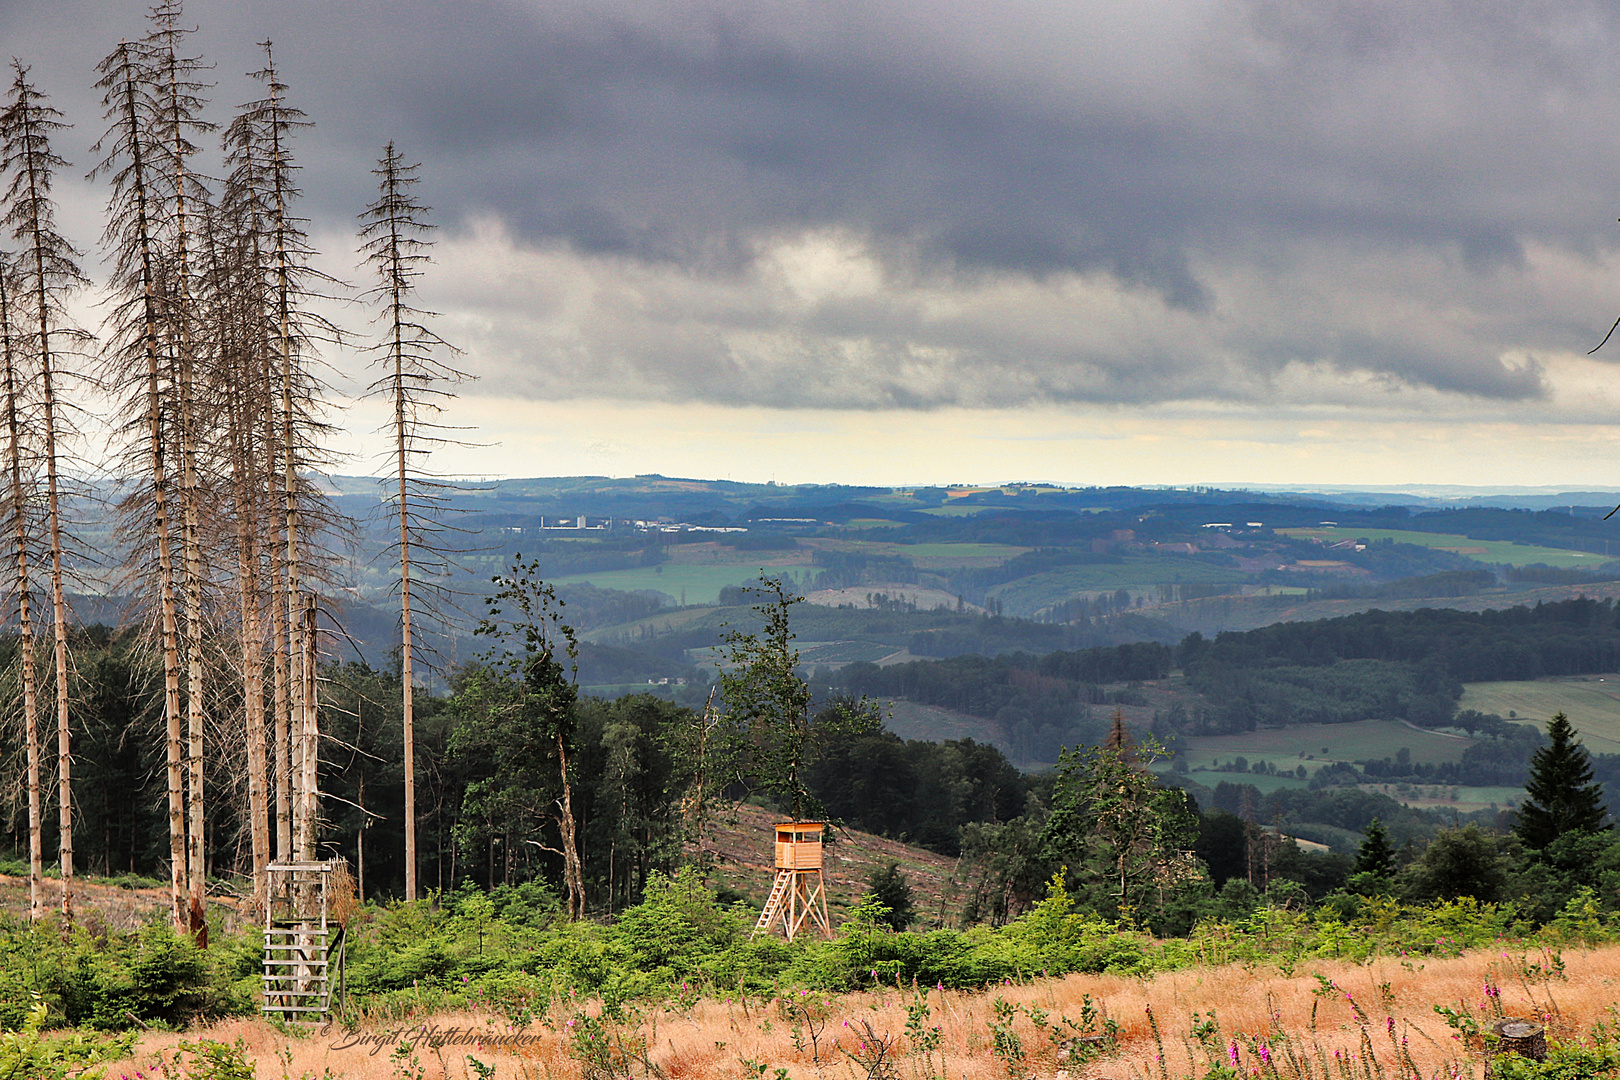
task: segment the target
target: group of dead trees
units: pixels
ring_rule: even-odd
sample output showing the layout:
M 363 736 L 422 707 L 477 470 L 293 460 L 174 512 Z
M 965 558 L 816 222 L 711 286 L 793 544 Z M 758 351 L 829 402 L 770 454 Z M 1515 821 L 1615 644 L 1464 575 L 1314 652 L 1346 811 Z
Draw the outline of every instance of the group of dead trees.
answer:
M 66 126 L 19 61 L 0 123 L 6 244 L 0 252 L 0 442 L 4 455 L 5 598 L 19 646 L 14 690 L 27 776 L 31 913 L 45 911 L 42 804 L 49 787 L 43 740 L 54 703 L 61 914 L 73 919 L 72 741 L 74 701 L 66 599 L 75 568 L 95 565 L 95 554 L 74 548 L 65 485 L 95 465 L 114 475 L 120 573 L 113 583 L 149 646 L 153 731 L 165 747 L 171 896 L 175 926 L 204 936 L 205 799 L 236 804 L 260 905 L 270 861 L 316 859 L 321 814 L 318 791 L 320 614 L 336 574 L 329 538 L 342 524 L 312 476 L 324 463 L 321 349 L 343 344 L 344 334 L 317 309 L 342 286 L 314 269 L 291 145 L 307 120 L 290 102 L 267 41 L 251 99 L 223 126 L 206 119 L 209 69 L 192 51 L 178 0 L 154 7 L 146 36 L 119 44 L 97 67 L 106 123 L 91 176 L 106 183 L 104 323 L 96 337 L 71 322 L 68 298 L 91 285 L 79 268 L 82 254 L 56 229 L 51 177 L 69 164 L 51 150 L 51 137 Z M 412 294 L 427 254 L 424 209 L 411 194 L 415 171 L 390 144 L 377 168 L 380 196 L 360 217 L 360 244 L 378 302 L 375 392 L 393 403 L 393 502 L 398 521 L 406 762 L 412 761 L 413 589 L 434 588 L 435 487 L 424 467 L 445 385 L 459 376 Z M 110 402 L 110 462 L 73 461 L 85 444 L 72 424 L 91 401 Z M 407 893 L 415 897 L 413 769 L 405 768 Z M 53 651 L 47 665 L 40 639 L 47 588 Z

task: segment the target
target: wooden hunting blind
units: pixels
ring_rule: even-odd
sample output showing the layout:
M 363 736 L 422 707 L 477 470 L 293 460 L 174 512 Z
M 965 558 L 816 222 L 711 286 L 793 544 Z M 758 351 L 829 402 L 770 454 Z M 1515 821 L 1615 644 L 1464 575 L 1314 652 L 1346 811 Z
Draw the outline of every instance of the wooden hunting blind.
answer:
M 833 936 L 827 909 L 823 868 L 823 842 L 825 822 L 787 822 L 774 825 L 776 874 L 772 890 L 753 931 L 771 933 L 780 922 L 789 942 L 802 930 L 806 922 L 813 924 L 829 939 Z
M 290 1023 L 320 1023 L 332 1009 L 334 988 L 341 1003 L 345 947 L 343 928 L 331 917 L 332 879 L 338 864 L 332 861 L 288 861 L 271 863 L 266 867 L 269 887 L 264 936 L 263 1014 Z

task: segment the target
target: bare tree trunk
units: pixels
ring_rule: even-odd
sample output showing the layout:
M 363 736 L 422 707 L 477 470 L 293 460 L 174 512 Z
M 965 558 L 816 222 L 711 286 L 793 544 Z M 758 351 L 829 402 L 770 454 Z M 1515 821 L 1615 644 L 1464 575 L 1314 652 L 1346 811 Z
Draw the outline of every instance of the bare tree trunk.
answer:
M 52 169 L 67 164 L 49 149 L 49 134 L 64 126 L 56 119 L 61 113 L 47 105 L 26 78 L 26 68 L 14 60 L 13 100 L 0 123 L 5 128 L 6 166 L 15 172 L 9 190 L 6 220 L 24 246 L 24 270 L 29 288 L 38 343 L 37 363 L 40 379 L 42 456 L 46 470 L 47 530 L 50 554 L 56 708 L 58 743 L 61 903 L 64 924 L 70 924 L 73 916 L 73 876 L 70 701 L 67 649 L 67 613 L 64 590 L 58 465 L 57 358 L 52 336 L 69 332 L 62 323 L 61 294 L 85 282 L 75 262 L 77 253 L 55 227 L 50 191 Z
M 558 817 L 564 860 L 564 880 L 571 920 L 578 920 L 584 917 L 585 901 L 582 865 L 580 858 L 571 799 L 571 784 L 568 772 L 568 758 L 564 739 L 560 731 L 556 739 L 561 781 L 560 813 Z
M 29 921 L 38 921 L 44 912 L 42 822 L 37 684 L 33 646 L 31 569 L 29 560 L 28 511 L 29 499 L 23 471 L 24 446 L 20 416 L 23 395 L 17 371 L 17 346 L 12 330 L 9 293 L 5 279 L 10 267 L 0 266 L 0 342 L 3 346 L 3 403 L 7 432 L 6 462 L 9 482 L 9 510 L 13 526 L 13 591 L 18 605 L 19 645 L 23 698 L 29 845 Z
M 232 453 L 235 491 L 238 593 L 241 626 L 239 637 L 243 676 L 244 728 L 247 746 L 248 790 L 254 905 L 261 912 L 267 903 L 266 868 L 270 860 L 269 805 L 267 787 L 266 724 L 264 710 L 264 663 L 259 584 L 259 556 L 254 532 L 258 519 L 251 464 L 251 433 L 250 395 L 244 393 L 232 422 L 233 442 Z
M 270 601 L 273 653 L 275 770 L 276 844 L 277 858 L 284 861 L 294 859 L 293 828 L 293 786 L 291 736 L 292 697 L 289 658 L 288 612 L 287 585 L 279 529 L 273 535 L 271 556 L 272 588 Z
M 315 860 L 318 828 L 318 754 L 319 750 L 317 664 L 317 598 L 312 594 L 304 594 L 302 641 L 305 649 L 302 668 L 306 680 L 303 693 L 304 712 L 300 743 L 300 797 L 302 801 L 302 816 L 305 826 L 298 858 L 307 861 Z
M 204 741 L 203 586 L 204 573 L 199 532 L 199 491 L 196 465 L 197 449 L 196 364 L 192 331 L 194 314 L 189 282 L 191 276 L 186 191 L 189 181 L 184 166 L 184 151 L 178 146 L 172 151 L 176 167 L 175 277 L 178 289 L 178 356 L 176 390 L 178 401 L 181 460 L 182 547 L 185 610 L 186 698 L 186 732 L 188 927 L 200 946 L 206 947 L 205 895 L 206 881 L 204 830 Z M 176 76 L 171 68 L 171 95 L 177 95 Z
M 406 900 L 417 897 L 416 788 L 414 747 L 415 579 L 421 550 L 443 557 L 425 538 L 436 529 L 422 512 L 434 502 L 421 476 L 413 472 L 411 460 L 431 443 L 447 441 L 435 432 L 439 426 L 422 418 L 422 412 L 438 412 L 438 402 L 450 395 L 441 386 L 466 376 L 433 356 L 434 351 L 457 351 L 426 327 L 427 314 L 410 307 L 414 280 L 428 258 L 426 209 L 411 194 L 417 166 L 406 164 L 390 142 L 374 174 L 380 178 L 380 197 L 361 214 L 363 250 L 381 280 L 370 294 L 384 300 L 387 341 L 375 348 L 387 374 L 371 386 L 370 394 L 388 394 L 394 415 L 395 461 L 401 608 L 401 656 L 405 814 Z
M 41 363 L 44 418 L 45 458 L 47 470 L 47 507 L 50 550 L 58 761 L 59 864 L 61 879 L 61 911 L 65 928 L 73 922 L 74 872 L 71 766 L 71 740 L 69 706 L 71 689 L 68 670 L 67 613 L 63 575 L 63 552 L 58 483 L 54 381 L 48 351 L 42 349 Z
M 151 68 L 133 58 L 130 45 L 122 44 L 99 65 L 111 129 L 96 148 L 111 140 L 109 155 L 94 172 L 112 171 L 116 196 L 106 235 L 115 255 L 114 287 L 130 294 L 137 304 L 127 317 L 115 311 L 113 335 L 126 341 L 111 354 L 109 384 L 139 387 L 129 404 L 142 403 L 144 436 L 137 437 L 138 474 L 144 474 L 149 485 L 145 500 L 128 510 L 138 534 L 153 538 L 156 548 L 159 640 L 164 682 L 163 697 L 170 809 L 171 914 L 178 932 L 187 927 L 183 820 L 179 809 L 183 794 L 183 773 L 179 739 L 181 702 L 179 640 L 175 566 L 171 545 L 170 480 L 164 424 L 164 376 L 172 371 L 162 355 L 162 318 L 158 285 L 156 223 L 152 189 L 151 135 L 141 106 L 140 87 L 154 76 Z M 129 164 L 119 169 L 115 163 L 125 157 Z

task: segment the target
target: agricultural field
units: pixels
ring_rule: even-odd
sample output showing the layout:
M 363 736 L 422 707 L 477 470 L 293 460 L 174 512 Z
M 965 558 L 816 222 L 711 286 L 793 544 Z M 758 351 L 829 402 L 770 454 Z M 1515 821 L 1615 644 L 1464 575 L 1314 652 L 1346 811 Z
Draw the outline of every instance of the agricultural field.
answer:
M 1463 813 L 1487 809 L 1497 809 L 1515 805 L 1525 797 L 1521 787 L 1501 786 L 1454 786 L 1425 784 L 1420 782 L 1408 783 L 1389 782 L 1359 785 L 1361 790 L 1383 794 L 1407 806 L 1419 809 L 1453 809 Z
M 868 641 L 846 640 L 842 641 L 795 641 L 794 645 L 798 649 L 800 663 L 806 668 L 825 666 L 835 668 L 846 664 L 863 661 L 876 663 L 886 661 L 904 651 L 891 645 Z
M 744 552 L 739 554 L 739 561 L 731 564 L 689 564 L 669 563 L 630 569 L 579 573 L 560 576 L 550 583 L 560 585 L 588 583 L 599 588 L 629 592 L 652 591 L 663 593 L 676 603 L 683 605 L 715 604 L 723 587 L 751 583 L 763 572 L 786 578 L 802 589 L 817 571 L 814 567 L 802 564 L 763 566 L 758 556 L 771 553 Z
M 1248 579 L 1240 570 L 1216 566 L 1195 559 L 1176 556 L 1156 555 L 1152 556 L 1126 556 L 1118 563 L 1084 564 L 1040 572 L 991 589 L 990 595 L 1001 601 L 1007 614 L 1028 615 L 1077 596 L 1117 591 L 1122 588 L 1134 594 L 1168 584 L 1238 584 Z
M 1283 789 L 1306 788 L 1309 782 L 1294 775 L 1273 775 L 1210 769 L 1199 767 L 1190 774 L 1177 774 L 1205 787 L 1213 788 L 1223 781 L 1236 784 L 1251 785 L 1264 794 Z M 1159 771 L 1164 774 L 1165 770 L 1161 767 Z M 1278 769 L 1285 767 L 1279 764 Z
M 1211 768 L 1218 762 L 1228 762 L 1240 755 L 1250 762 L 1267 761 L 1281 771 L 1291 771 L 1304 764 L 1309 775 L 1330 761 L 1352 762 L 1394 758 L 1402 747 L 1411 750 L 1411 761 L 1427 763 L 1458 762 L 1474 740 L 1409 727 L 1399 721 L 1369 720 L 1340 724 L 1312 724 L 1218 736 L 1191 736 L 1181 740 L 1182 753 L 1190 769 Z
M 929 570 L 997 566 L 1032 549 L 1022 546 L 988 543 L 951 543 L 937 542 L 910 544 L 878 541 L 841 539 L 817 537 L 800 540 L 800 546 L 820 550 L 904 558 L 920 569 Z
M 870 599 L 879 593 L 889 601 L 913 605 L 918 611 L 929 611 L 943 607 L 981 613 L 981 607 L 961 603 L 958 595 L 942 590 L 904 584 L 884 585 L 880 583 L 808 592 L 805 596 L 806 602 L 820 606 L 836 608 L 845 606 L 863 609 L 874 607 Z
M 1496 715 L 1522 723 L 1542 727 L 1557 711 L 1565 713 L 1587 747 L 1595 753 L 1620 753 L 1620 674 L 1610 674 L 1511 682 L 1472 683 L 1466 685 L 1458 707 Z
M 1551 567 L 1596 569 L 1609 560 L 1598 554 L 1520 544 L 1511 541 L 1479 540 L 1464 536 L 1389 529 L 1351 527 L 1277 528 L 1276 533 L 1299 539 L 1314 539 L 1329 544 L 1360 538 L 1375 540 L 1389 539 L 1397 542 L 1451 552 L 1487 563 L 1515 565 L 1544 564 Z
M 995 745 L 1006 751 L 1011 745 L 1000 725 L 995 720 L 978 717 L 931 705 L 900 700 L 879 703 L 885 717 L 885 727 L 903 739 L 915 739 L 935 742 L 971 738 L 979 742 Z

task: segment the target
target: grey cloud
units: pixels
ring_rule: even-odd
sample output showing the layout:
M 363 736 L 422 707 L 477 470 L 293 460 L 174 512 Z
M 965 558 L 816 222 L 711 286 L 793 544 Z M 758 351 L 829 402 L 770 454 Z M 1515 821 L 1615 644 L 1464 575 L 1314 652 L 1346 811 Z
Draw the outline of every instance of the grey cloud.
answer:
M 367 170 L 388 137 L 426 163 L 424 192 L 451 233 L 476 213 L 498 214 L 518 243 L 705 280 L 733 293 L 733 311 L 692 314 L 594 309 L 566 348 L 507 337 L 494 353 L 515 369 L 491 374 L 528 393 L 575 394 L 673 388 L 708 400 L 907 408 L 1055 400 L 1265 399 L 1278 370 L 1298 362 L 1486 399 L 1529 400 L 1547 393 L 1543 368 L 1503 364 L 1502 351 L 1573 348 L 1591 328 L 1524 313 L 1465 330 L 1375 332 L 1376 312 L 1311 313 L 1302 326 L 1274 326 L 1302 312 L 1232 310 L 1219 291 L 1223 268 L 1262 266 L 1261 248 L 1287 254 L 1306 246 L 1382 247 L 1396 263 L 1416 252 L 1441 258 L 1457 305 L 1486 304 L 1492 279 L 1525 271 L 1526 244 L 1553 244 L 1592 254 L 1614 243 L 1609 224 L 1620 210 L 1620 162 L 1603 132 L 1620 118 L 1620 89 L 1610 57 L 1620 40 L 1620 15 L 1606 5 L 1496 0 L 1418 5 L 1341 0 L 1055 5 L 993 0 L 956 10 L 929 1 L 788 3 L 359 0 L 340 5 L 213 0 L 191 4 L 201 46 L 217 60 L 221 111 L 252 94 L 239 72 L 258 65 L 252 42 L 272 36 L 294 99 L 319 125 L 299 143 L 312 218 L 339 235 L 369 195 Z M 1031 307 L 1060 330 L 1023 336 L 980 311 L 962 323 L 919 319 L 907 292 L 927 285 L 1013 278 L 1035 293 L 1095 273 L 1156 296 L 1188 332 L 1066 344 L 1050 305 Z M 23 0 L 0 15 L 0 40 L 20 55 L 37 50 L 89 144 L 94 126 L 88 67 L 122 33 L 139 34 L 145 7 Z M 753 281 L 762 243 L 806 229 L 858 235 L 883 262 L 892 286 L 878 297 L 785 316 Z M 733 339 L 742 331 L 778 338 L 743 357 Z

